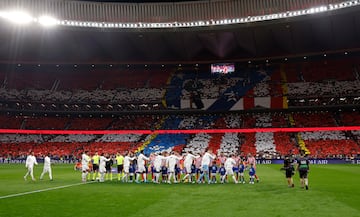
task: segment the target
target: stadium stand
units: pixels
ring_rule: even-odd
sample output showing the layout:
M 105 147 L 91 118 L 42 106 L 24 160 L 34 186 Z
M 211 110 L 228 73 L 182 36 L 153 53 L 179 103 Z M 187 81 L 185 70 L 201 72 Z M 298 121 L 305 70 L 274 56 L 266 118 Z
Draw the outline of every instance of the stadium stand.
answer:
M 252 66 L 241 68 L 236 72 L 227 76 L 221 76 L 202 71 L 168 69 L 123 69 L 107 68 L 83 70 L 77 69 L 65 70 L 61 69 L 52 70 L 40 67 L 43 71 L 25 67 L 12 73 L 0 72 L 0 78 L 3 84 L 0 89 L 1 108 L 14 105 L 16 109 L 23 111 L 45 107 L 55 109 L 68 110 L 53 102 L 67 104 L 71 107 L 78 104 L 76 111 L 112 110 L 106 104 L 119 104 L 119 110 L 130 109 L 136 111 L 142 110 L 141 103 L 156 103 L 162 106 L 164 98 L 168 109 L 182 108 L 193 109 L 197 107 L 193 93 L 199 93 L 205 110 L 211 111 L 218 109 L 232 110 L 233 108 L 248 109 L 257 109 L 270 108 L 273 103 L 273 98 L 280 98 L 281 105 L 285 102 L 282 98 L 286 97 L 288 101 L 295 100 L 301 106 L 301 100 L 311 97 L 318 98 L 318 102 L 314 101 L 309 105 L 323 106 L 321 97 L 336 98 L 333 104 L 341 105 L 355 102 L 339 99 L 346 97 L 358 97 L 360 83 L 354 58 L 345 60 L 298 62 L 272 66 L 265 69 L 258 66 Z M 84 149 L 105 151 L 111 153 L 126 150 L 145 150 L 146 153 L 175 150 L 181 152 L 201 153 L 207 148 L 213 149 L 215 153 L 251 153 L 260 157 L 270 158 L 299 153 L 299 138 L 302 139 L 312 156 L 321 157 L 358 154 L 359 150 L 360 133 L 356 131 L 348 132 L 328 132 L 304 132 L 297 135 L 290 133 L 199 133 L 194 135 L 182 134 L 140 135 L 136 134 L 114 135 L 27 135 L 3 134 L 0 141 L 3 154 L 10 154 L 20 156 L 30 149 L 36 149 L 39 154 L 43 154 L 46 149 L 59 156 L 77 155 Z M 39 115 L 1 114 L 0 119 L 3 128 L 20 129 L 98 130 L 211 129 L 294 127 L 328 127 L 360 125 L 360 116 L 358 111 L 327 111 L 325 107 L 320 111 L 269 112 L 229 113 L 215 113 L 195 114 L 190 112 L 183 114 L 126 114 L 112 117 L 66 116 L 49 116 Z M 237 107 L 242 99 L 243 107 Z

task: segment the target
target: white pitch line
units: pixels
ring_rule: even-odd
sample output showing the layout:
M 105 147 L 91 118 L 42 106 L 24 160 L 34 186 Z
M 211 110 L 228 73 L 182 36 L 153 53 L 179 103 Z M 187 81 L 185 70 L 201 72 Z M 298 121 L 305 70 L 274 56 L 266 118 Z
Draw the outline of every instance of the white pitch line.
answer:
M 54 187 L 50 188 L 43 189 L 37 190 L 26 192 L 14 194 L 2 196 L 0 196 L 0 200 L 3 199 L 15 197 L 31 194 L 43 192 L 48 191 L 60 189 L 65 188 L 81 185 L 90 183 L 94 183 L 92 182 L 87 182 L 85 183 L 79 183 L 67 185 Z

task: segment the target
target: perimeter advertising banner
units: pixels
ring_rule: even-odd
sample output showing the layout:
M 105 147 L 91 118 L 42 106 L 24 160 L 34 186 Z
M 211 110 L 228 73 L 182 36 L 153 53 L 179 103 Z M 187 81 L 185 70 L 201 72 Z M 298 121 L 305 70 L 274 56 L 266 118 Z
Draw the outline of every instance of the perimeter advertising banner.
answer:
M 322 159 L 309 159 L 310 164 L 331 164 L 359 164 L 360 166 L 360 159 Z M 284 161 L 281 159 L 257 159 L 256 163 L 259 164 L 283 164 Z

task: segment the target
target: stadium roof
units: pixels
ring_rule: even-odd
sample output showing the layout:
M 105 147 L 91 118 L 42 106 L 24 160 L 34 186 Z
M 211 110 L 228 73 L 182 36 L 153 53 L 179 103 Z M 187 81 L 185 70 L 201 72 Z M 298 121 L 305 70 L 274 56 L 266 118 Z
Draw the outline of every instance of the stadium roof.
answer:
M 205 1 L 203 0 L 81 0 L 79 1 L 83 1 L 100 2 L 112 2 L 129 3 L 148 3 L 165 2 L 177 2 L 196 1 Z M 80 0 L 76 0 L 78 1 Z
M 19 27 L 4 23 L 0 28 L 0 62 L 17 62 L 96 63 L 112 62 L 117 63 L 132 63 L 191 62 L 233 60 L 243 60 L 279 56 L 286 57 L 296 55 L 306 55 L 310 53 L 333 52 L 347 50 L 355 50 L 360 49 L 360 19 L 359 6 L 335 12 L 330 12 L 323 14 L 316 14 L 295 18 L 291 18 L 275 21 L 267 21 L 244 24 L 210 27 L 198 27 L 182 29 L 177 28 L 148 30 L 144 29 L 99 29 L 68 27 L 61 27 L 50 29 L 45 29 L 37 26 L 29 27 Z

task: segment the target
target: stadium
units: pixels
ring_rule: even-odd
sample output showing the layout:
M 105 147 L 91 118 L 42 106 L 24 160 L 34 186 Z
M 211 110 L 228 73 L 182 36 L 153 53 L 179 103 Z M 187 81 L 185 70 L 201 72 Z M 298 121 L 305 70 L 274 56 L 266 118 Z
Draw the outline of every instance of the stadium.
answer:
M 360 0 L 195 0 L 191 1 L 71 0 L 0 0 L 0 216 L 169 216 L 233 216 L 240 215 L 263 216 L 360 216 L 360 186 L 360 32 Z M 305 177 L 301 170 L 304 160 L 307 167 Z

